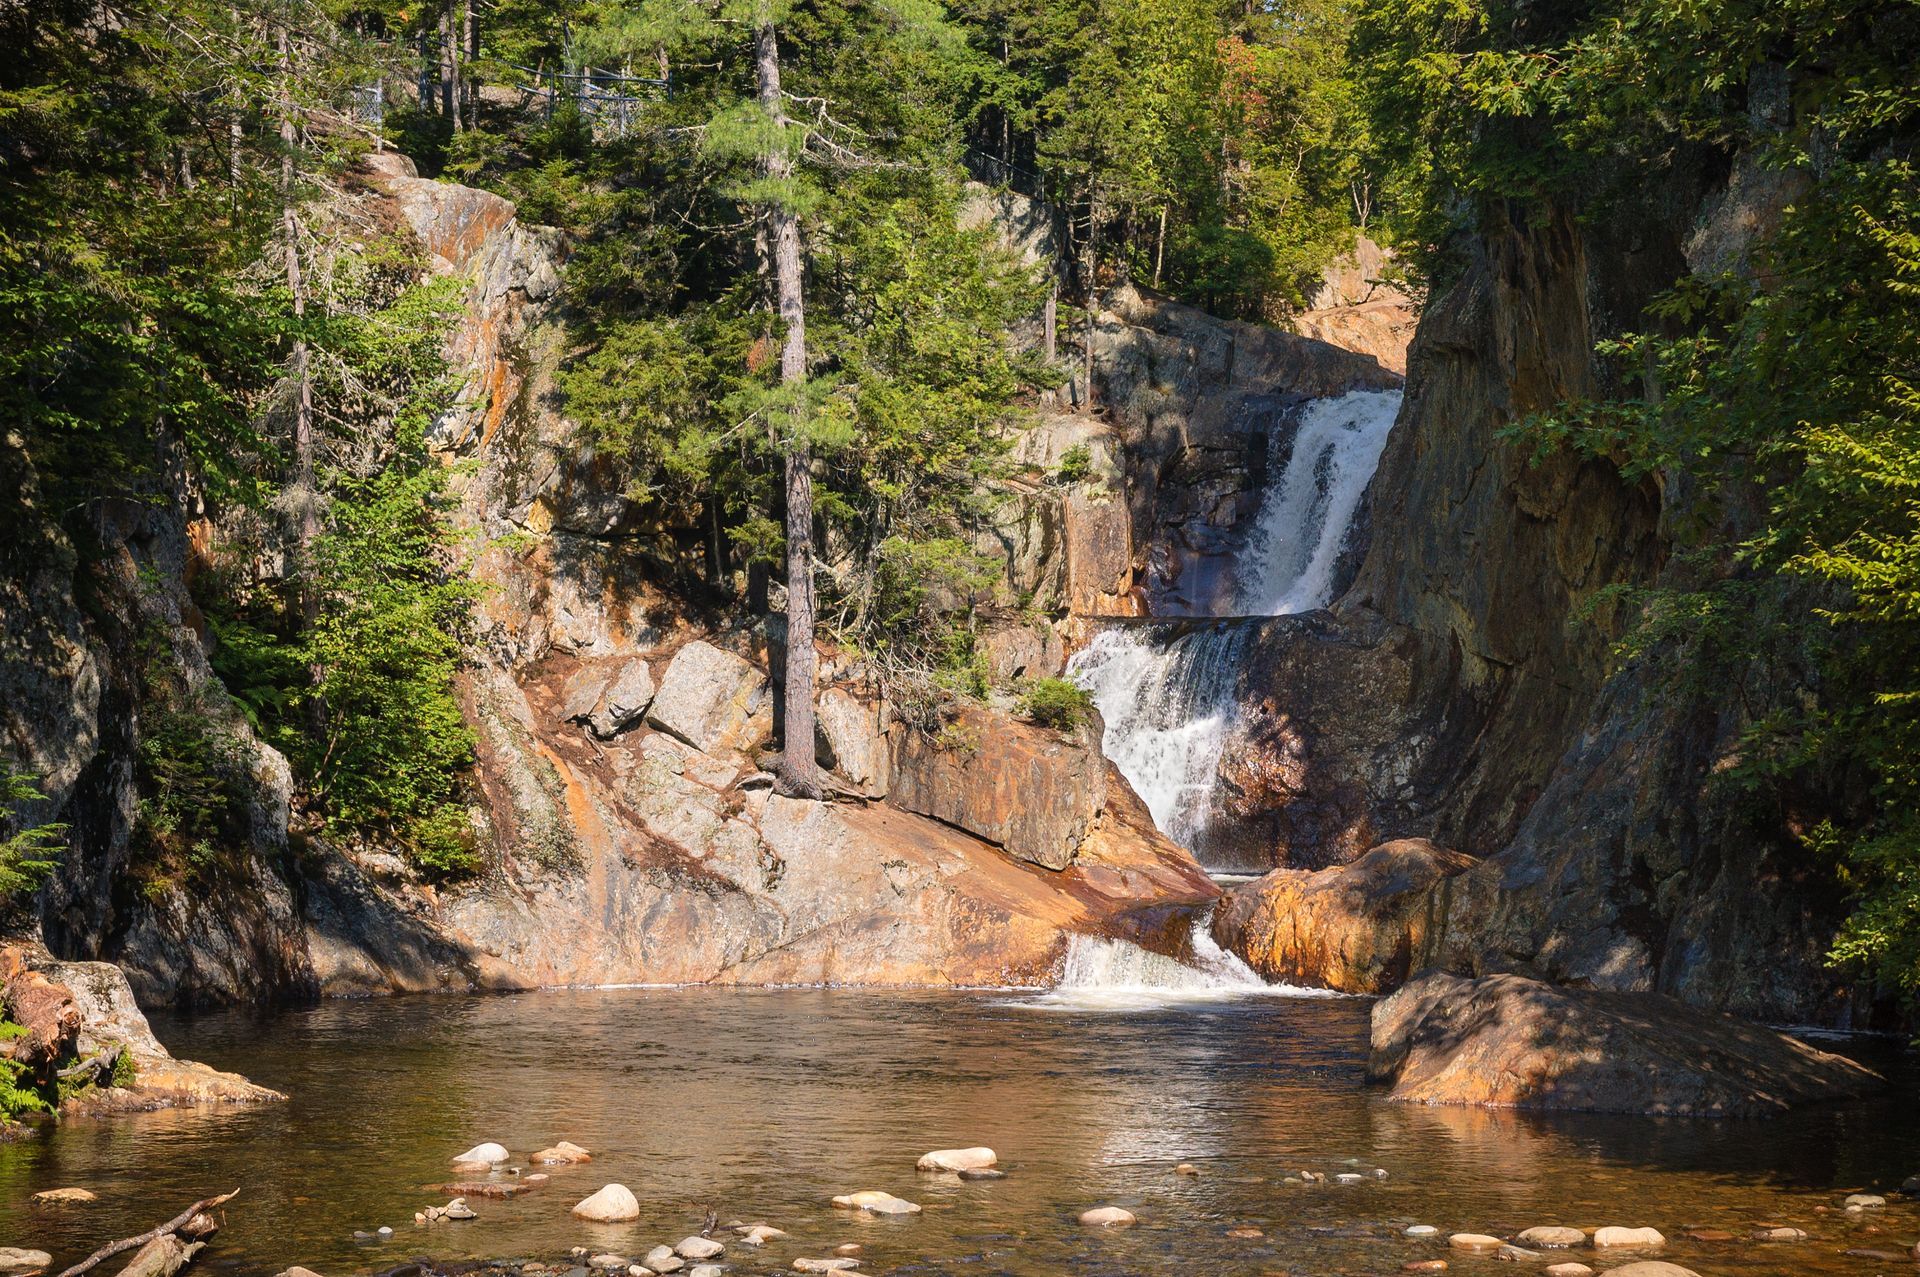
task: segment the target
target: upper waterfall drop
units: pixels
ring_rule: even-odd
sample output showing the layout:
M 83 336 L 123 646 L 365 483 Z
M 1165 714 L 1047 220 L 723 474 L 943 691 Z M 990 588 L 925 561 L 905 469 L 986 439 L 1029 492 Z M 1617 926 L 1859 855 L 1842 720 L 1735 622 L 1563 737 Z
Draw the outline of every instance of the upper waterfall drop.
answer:
M 1301 414 L 1288 459 L 1276 483 L 1265 494 L 1241 563 L 1237 567 L 1236 611 L 1243 615 L 1287 615 L 1321 608 L 1332 602 L 1337 564 L 1353 520 L 1377 467 L 1402 400 L 1401 391 L 1359 391 L 1311 402 Z
M 1190 622 L 1171 626 L 1117 626 L 1102 631 L 1069 663 L 1068 674 L 1089 691 L 1106 724 L 1101 748 L 1138 792 L 1162 831 L 1192 850 L 1209 820 L 1222 754 L 1236 717 L 1236 692 L 1248 635 L 1247 626 L 1228 623 L 1196 626 Z M 1235 565 L 1232 616 L 1276 616 L 1308 611 L 1329 605 L 1336 589 L 1340 557 L 1399 410 L 1402 392 L 1361 390 L 1313 401 L 1301 409 L 1294 430 L 1269 445 L 1286 460 L 1275 468 Z

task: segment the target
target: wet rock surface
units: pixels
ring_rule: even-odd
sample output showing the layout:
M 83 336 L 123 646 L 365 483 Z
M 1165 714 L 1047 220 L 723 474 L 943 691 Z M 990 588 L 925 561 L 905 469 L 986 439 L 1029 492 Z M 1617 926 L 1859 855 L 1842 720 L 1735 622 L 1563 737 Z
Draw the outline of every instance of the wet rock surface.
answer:
M 1436 883 L 1473 865 L 1472 858 L 1436 847 L 1422 839 L 1408 839 L 1375 847 L 1350 864 L 1314 871 L 1283 868 L 1231 889 L 1212 920 L 1214 939 L 1237 954 L 1265 978 L 1358 993 L 1384 993 L 1398 986 L 1409 974 L 1416 955 L 1426 950 L 1434 923 L 1432 893 Z
M 1861 1096 L 1885 1084 L 1879 1076 L 1846 1058 L 1817 1050 L 1782 1033 L 1697 1009 L 1659 995 L 1563 989 L 1513 975 L 1471 979 L 1431 972 L 1374 1006 L 1368 1080 L 1391 1087 L 1390 1098 L 1405 1102 L 1693 1116 L 1760 1116 L 1777 1114 L 1796 1104 Z

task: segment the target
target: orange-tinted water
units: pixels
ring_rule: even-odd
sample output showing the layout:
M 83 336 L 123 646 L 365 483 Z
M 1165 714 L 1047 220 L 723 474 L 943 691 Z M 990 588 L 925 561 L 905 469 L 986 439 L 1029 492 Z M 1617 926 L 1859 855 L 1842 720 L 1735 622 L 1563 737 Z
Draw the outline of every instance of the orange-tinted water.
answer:
M 1655 1225 L 1673 1239 L 1663 1257 L 1708 1275 L 1912 1273 L 1912 1265 L 1843 1256 L 1847 1248 L 1905 1249 L 1920 1231 L 1920 1209 L 1891 1191 L 1920 1168 L 1920 1126 L 1903 1052 L 1882 1043 L 1861 1048 L 1903 1082 L 1886 1100 L 1806 1111 L 1771 1123 L 1528 1116 L 1394 1106 L 1362 1086 L 1366 1002 L 1263 998 L 1117 1013 L 1035 1008 L 1026 995 L 688 989 L 575 991 L 492 998 L 422 997 L 157 1021 L 172 1049 L 292 1093 L 287 1106 L 81 1121 L 0 1149 L 0 1245 L 35 1245 L 70 1263 L 104 1240 L 144 1230 L 201 1196 L 240 1186 L 225 1229 L 195 1271 L 270 1274 L 296 1262 L 330 1275 L 385 1269 L 415 1255 L 562 1258 L 573 1245 L 637 1255 L 697 1230 L 704 1211 L 787 1229 L 790 1241 L 727 1256 L 736 1274 L 770 1273 L 851 1240 L 864 1245 L 863 1272 L 916 1274 L 1388 1274 L 1412 1259 L 1445 1256 L 1444 1242 L 1404 1239 L 1407 1224 L 1508 1235 L 1538 1223 Z M 509 1202 L 474 1200 L 478 1221 L 415 1227 L 413 1211 L 440 1201 L 449 1156 L 482 1140 L 501 1141 L 519 1157 L 564 1138 L 594 1150 L 591 1165 L 556 1171 L 549 1187 Z M 965 1184 L 916 1174 L 914 1160 L 928 1149 L 981 1143 L 997 1148 L 1007 1179 Z M 639 1224 L 600 1227 L 572 1220 L 567 1208 L 607 1181 L 624 1182 L 642 1202 Z M 908 1219 L 858 1220 L 829 1206 L 831 1194 L 882 1188 L 926 1207 Z M 1797 1225 L 1813 1237 L 1797 1245 L 1695 1244 L 1680 1235 L 1698 1225 L 1744 1234 L 1759 1222 Z M 1074 1222 L 1082 1208 L 1111 1202 L 1136 1211 L 1138 1228 L 1096 1233 Z M 1389 1174 L 1355 1186 L 1282 1184 L 1294 1170 L 1356 1170 Z M 32 1208 L 30 1193 L 71 1184 L 101 1194 L 94 1207 Z M 1890 1206 L 1850 1221 L 1838 1208 L 1846 1191 L 1886 1191 Z M 1449 1255 L 1453 1273 L 1513 1274 L 1514 1264 Z M 386 1244 L 355 1244 L 353 1230 L 395 1227 Z M 1233 1227 L 1259 1228 L 1262 1238 L 1228 1238 Z

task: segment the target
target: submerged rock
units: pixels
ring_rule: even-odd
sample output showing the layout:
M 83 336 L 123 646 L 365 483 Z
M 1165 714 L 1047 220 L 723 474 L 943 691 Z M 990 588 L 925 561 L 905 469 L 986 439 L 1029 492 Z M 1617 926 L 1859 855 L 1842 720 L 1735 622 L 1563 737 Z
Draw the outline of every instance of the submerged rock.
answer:
M 1601 1277 L 1701 1277 L 1697 1273 L 1682 1266 L 1662 1261 L 1640 1261 L 1615 1268 L 1605 1270 Z
M 740 1230 L 740 1239 L 743 1244 L 757 1247 L 765 1245 L 769 1241 L 789 1236 L 784 1231 L 765 1224 L 758 1224 Z
M 87 1189 L 76 1187 L 65 1187 L 38 1192 L 33 1195 L 32 1202 L 42 1205 L 60 1205 L 93 1203 L 98 1200 L 97 1195 Z
M 640 1213 L 637 1198 L 623 1185 L 612 1182 L 576 1204 L 571 1213 L 577 1217 L 597 1222 L 627 1222 L 637 1219 Z
M 1808 1101 L 1857 1096 L 1884 1084 L 1880 1076 L 1843 1057 L 1827 1054 L 1782 1033 L 1691 1007 L 1663 995 L 1555 987 L 1513 974 L 1472 979 L 1437 972 L 1424 975 L 1373 1007 L 1368 1079 L 1393 1086 L 1390 1098 L 1406 1102 L 1702 1116 L 1769 1115 Z

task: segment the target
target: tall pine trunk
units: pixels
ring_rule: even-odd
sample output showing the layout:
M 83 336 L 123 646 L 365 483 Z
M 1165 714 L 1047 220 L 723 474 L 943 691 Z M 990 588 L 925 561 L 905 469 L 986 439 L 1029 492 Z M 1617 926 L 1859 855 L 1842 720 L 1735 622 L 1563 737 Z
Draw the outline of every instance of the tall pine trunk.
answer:
M 812 530 L 813 502 L 810 449 L 799 429 L 791 430 L 785 449 L 786 544 L 788 577 L 782 757 L 779 771 L 784 793 L 817 799 L 823 792 L 815 753 L 815 715 L 813 699 L 816 668 Z M 764 211 L 766 226 L 761 242 L 771 257 L 777 314 L 785 326 L 780 362 L 782 385 L 796 390 L 806 378 L 806 341 L 799 223 L 783 186 L 793 178 L 793 165 L 782 136 L 762 155 L 762 169 L 775 191 Z M 785 126 L 777 35 L 769 10 L 762 6 L 755 24 L 756 77 L 760 106 L 777 126 Z
M 294 381 L 293 484 L 296 496 L 293 567 L 293 611 L 303 632 L 311 630 L 319 615 L 319 591 L 313 550 L 319 534 L 318 503 L 314 454 L 314 416 L 310 353 L 303 327 L 307 296 L 301 265 L 296 198 L 296 151 L 298 138 L 294 112 L 291 47 L 287 30 L 283 26 L 277 35 L 281 78 L 279 135 L 282 145 L 280 191 L 287 282 L 296 332 L 290 359 L 290 374 Z M 325 731 L 324 707 L 317 692 L 309 703 L 309 717 L 316 736 Z M 323 680 L 324 670 L 316 664 L 308 672 L 316 687 Z

